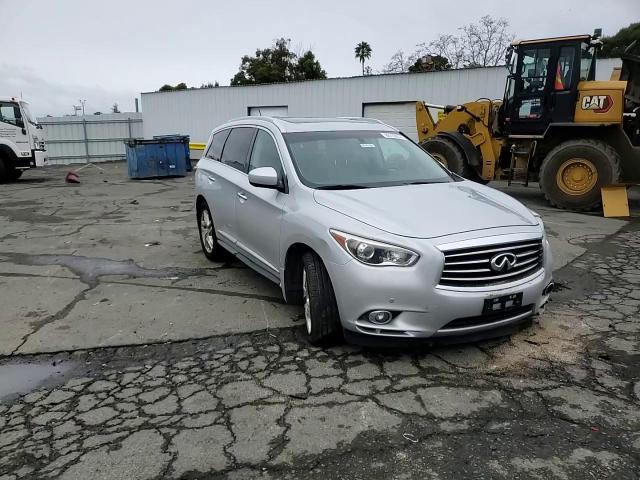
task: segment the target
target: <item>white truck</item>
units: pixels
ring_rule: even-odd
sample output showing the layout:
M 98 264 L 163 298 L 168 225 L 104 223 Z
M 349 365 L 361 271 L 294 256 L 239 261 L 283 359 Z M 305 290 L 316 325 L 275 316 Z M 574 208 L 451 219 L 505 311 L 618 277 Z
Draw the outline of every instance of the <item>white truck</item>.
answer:
M 25 169 L 43 166 L 45 162 L 44 152 L 45 148 L 44 140 L 40 132 L 42 128 L 31 115 L 28 107 L 28 103 L 15 97 L 0 97 L 0 183 L 19 179 Z

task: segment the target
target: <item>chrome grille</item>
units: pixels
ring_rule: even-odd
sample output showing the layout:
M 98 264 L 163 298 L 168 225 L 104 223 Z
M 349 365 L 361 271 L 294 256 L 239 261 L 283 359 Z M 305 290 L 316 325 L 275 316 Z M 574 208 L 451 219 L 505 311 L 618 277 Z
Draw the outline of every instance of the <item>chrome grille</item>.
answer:
M 440 285 L 470 287 L 491 285 L 510 282 L 530 275 L 542 268 L 543 260 L 542 239 L 524 241 L 443 251 L 445 258 L 444 268 L 440 281 Z M 501 253 L 513 253 L 516 257 L 516 263 L 510 270 L 496 272 L 491 267 L 491 259 Z

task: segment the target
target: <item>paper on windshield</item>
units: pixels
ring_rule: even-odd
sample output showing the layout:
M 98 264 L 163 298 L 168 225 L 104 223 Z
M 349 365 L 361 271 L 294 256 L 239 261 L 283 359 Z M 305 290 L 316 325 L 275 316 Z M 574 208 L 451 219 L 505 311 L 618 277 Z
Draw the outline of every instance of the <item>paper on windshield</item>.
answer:
M 397 139 L 406 140 L 406 138 L 400 134 L 399 133 L 381 132 L 381 134 L 384 138 L 393 139 Z

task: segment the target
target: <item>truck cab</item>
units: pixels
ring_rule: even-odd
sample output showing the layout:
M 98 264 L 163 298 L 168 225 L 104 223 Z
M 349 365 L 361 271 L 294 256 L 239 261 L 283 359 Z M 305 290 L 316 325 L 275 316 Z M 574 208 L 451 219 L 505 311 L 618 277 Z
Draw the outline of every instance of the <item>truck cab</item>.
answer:
M 29 110 L 28 103 L 15 97 L 0 97 L 0 182 L 12 181 L 18 179 L 26 169 L 43 166 L 46 161 L 44 155 L 45 148 L 43 136 L 41 132 L 42 128 L 35 120 Z

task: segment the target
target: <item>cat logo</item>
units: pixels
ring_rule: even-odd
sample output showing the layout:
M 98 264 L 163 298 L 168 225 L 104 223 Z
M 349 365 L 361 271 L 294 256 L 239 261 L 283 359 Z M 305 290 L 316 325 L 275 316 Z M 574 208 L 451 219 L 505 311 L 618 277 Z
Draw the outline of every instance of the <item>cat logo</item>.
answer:
M 608 95 L 587 95 L 582 98 L 581 108 L 584 110 L 591 110 L 595 113 L 605 113 L 609 111 L 613 104 L 612 98 Z

